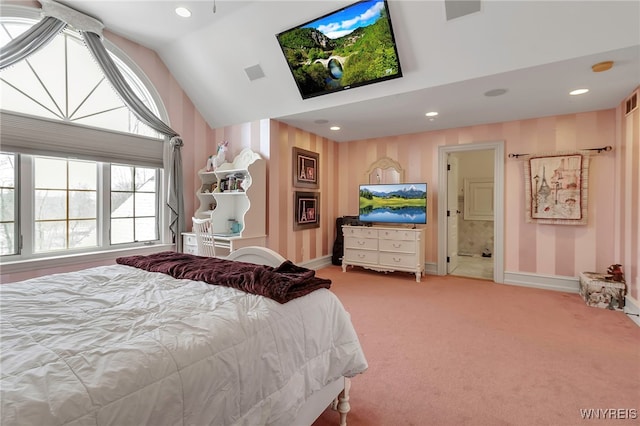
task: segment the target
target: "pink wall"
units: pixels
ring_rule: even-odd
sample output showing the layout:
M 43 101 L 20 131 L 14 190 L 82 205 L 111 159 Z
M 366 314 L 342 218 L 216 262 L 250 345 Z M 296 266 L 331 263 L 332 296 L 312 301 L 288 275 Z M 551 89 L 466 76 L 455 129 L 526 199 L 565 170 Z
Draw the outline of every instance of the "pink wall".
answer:
M 269 169 L 269 189 L 268 246 L 294 262 L 298 263 L 331 254 L 335 233 L 335 219 L 339 214 L 337 208 L 337 196 L 345 190 L 338 178 L 338 164 L 339 156 L 336 142 L 298 129 L 277 121 L 271 120 L 271 153 Z M 318 176 L 320 199 L 320 228 L 293 231 L 293 200 L 295 191 L 313 191 L 305 188 L 294 188 L 292 171 L 293 165 L 292 150 L 293 146 L 319 153 L 319 172 Z
M 623 263 L 632 298 L 639 299 L 640 263 L 640 114 L 638 110 L 625 117 L 622 105 L 616 109 L 533 119 L 342 143 L 337 143 L 272 120 L 263 120 L 212 130 L 199 113 L 155 52 L 106 31 L 105 36 L 131 57 L 150 79 L 159 93 L 169 114 L 171 127 L 183 136 L 184 194 L 186 217 L 190 218 L 196 207 L 195 189 L 199 184 L 196 172 L 205 165 L 207 157 L 216 152 L 216 143 L 228 139 L 232 145 L 228 156 L 232 157 L 245 147 L 250 147 L 268 160 L 268 201 L 267 218 L 268 246 L 296 263 L 331 255 L 335 231 L 335 217 L 357 214 L 357 185 L 364 181 L 367 168 L 375 160 L 387 156 L 398 161 L 404 168 L 406 181 L 428 181 L 430 202 L 428 214 L 426 258 L 428 262 L 437 262 L 437 224 L 438 146 L 505 140 L 505 153 L 540 153 L 613 145 L 614 151 L 592 156 L 590 167 L 588 226 L 560 226 L 525 223 L 522 160 L 505 159 L 505 271 L 557 276 L 577 276 L 580 271 L 603 271 L 612 263 Z M 293 232 L 293 215 L 292 150 L 294 146 L 320 153 L 321 228 Z
M 505 158 L 505 271 L 554 276 L 578 276 L 581 271 L 605 271 L 610 264 L 623 263 L 631 296 L 638 300 L 639 235 L 640 185 L 639 111 L 625 118 L 619 108 L 609 110 L 541 118 L 351 142 L 338 144 L 338 173 L 341 189 L 337 196 L 338 215 L 356 214 L 357 210 L 357 185 L 365 179 L 364 174 L 370 163 L 381 157 L 388 156 L 398 161 L 405 168 L 405 181 L 426 181 L 430 184 L 428 197 L 432 201 L 428 213 L 426 262 L 437 262 L 437 228 L 438 146 L 504 140 L 506 153 L 539 153 L 613 146 L 615 150 L 590 156 L 588 222 L 587 226 L 563 226 L 526 223 L 524 207 L 524 161 Z

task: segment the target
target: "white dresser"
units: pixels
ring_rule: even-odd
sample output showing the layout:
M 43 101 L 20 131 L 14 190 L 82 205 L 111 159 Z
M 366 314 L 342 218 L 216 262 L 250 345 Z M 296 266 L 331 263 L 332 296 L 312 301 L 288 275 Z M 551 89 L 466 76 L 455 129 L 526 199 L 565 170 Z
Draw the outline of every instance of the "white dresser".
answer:
M 420 282 L 425 269 L 425 228 L 409 229 L 405 228 L 352 226 L 346 225 L 343 227 L 344 243 L 344 251 L 342 263 L 343 272 L 347 271 L 347 265 L 358 266 L 382 272 L 403 271 L 416 273 L 416 282 Z

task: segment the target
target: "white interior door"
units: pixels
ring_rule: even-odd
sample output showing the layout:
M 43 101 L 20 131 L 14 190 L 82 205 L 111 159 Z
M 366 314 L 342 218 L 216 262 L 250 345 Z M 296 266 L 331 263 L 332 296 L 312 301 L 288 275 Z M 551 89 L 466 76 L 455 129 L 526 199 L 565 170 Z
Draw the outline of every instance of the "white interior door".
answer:
M 447 256 L 448 260 L 447 265 L 447 274 L 452 273 L 456 268 L 458 264 L 458 187 L 458 159 L 453 155 L 448 155 L 447 191 Z
M 504 174 L 505 162 L 504 141 L 498 141 L 478 142 L 462 144 L 442 145 L 438 147 L 438 182 L 443 183 L 437 187 L 438 199 L 444 201 L 437 204 L 438 218 L 447 218 L 446 213 L 448 206 L 447 198 L 448 187 L 446 183 L 448 179 L 447 165 L 450 154 L 467 151 L 475 151 L 489 149 L 494 151 L 494 210 L 494 229 L 493 278 L 496 283 L 504 283 L 504 196 Z M 448 255 L 448 220 L 438 220 L 438 252 L 437 275 L 446 275 L 448 270 L 446 259 Z

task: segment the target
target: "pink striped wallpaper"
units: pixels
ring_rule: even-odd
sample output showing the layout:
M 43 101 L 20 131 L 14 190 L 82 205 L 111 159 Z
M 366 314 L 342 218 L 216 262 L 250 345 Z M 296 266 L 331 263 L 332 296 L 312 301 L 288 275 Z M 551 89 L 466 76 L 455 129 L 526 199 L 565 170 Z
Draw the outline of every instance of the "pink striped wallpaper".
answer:
M 396 160 L 404 167 L 406 181 L 425 181 L 429 183 L 429 223 L 425 226 L 427 239 L 426 252 L 427 262 L 437 262 L 437 228 L 438 146 L 504 140 L 506 153 L 538 153 L 600 147 L 612 144 L 614 151 L 591 156 L 590 164 L 588 222 L 587 226 L 564 226 L 525 223 L 523 169 L 523 161 L 505 158 L 505 271 L 555 276 L 576 276 L 582 271 L 603 271 L 612 263 L 623 263 L 632 298 L 639 300 L 640 259 L 640 113 L 637 109 L 626 117 L 622 106 L 608 110 L 548 117 L 343 143 L 338 143 L 268 119 L 216 129 L 211 129 L 155 52 L 106 31 L 105 36 L 130 56 L 152 81 L 166 106 L 172 127 L 183 136 L 184 194 L 186 217 L 190 218 L 195 209 L 195 189 L 199 183 L 196 172 L 205 165 L 207 157 L 216 152 L 216 144 L 222 140 L 230 140 L 230 158 L 245 147 L 250 147 L 268 160 L 268 199 L 267 218 L 268 246 L 297 263 L 330 255 L 335 234 L 335 220 L 337 216 L 357 214 L 357 186 L 366 179 L 364 173 L 373 161 L 386 156 Z M 294 146 L 320 153 L 321 228 L 293 231 L 292 150 Z
M 108 33 L 108 38 L 129 54 L 151 79 L 167 107 L 172 127 L 183 135 L 186 143 L 183 152 L 185 179 L 185 207 L 189 218 L 195 208 L 193 195 L 198 183 L 196 171 L 204 166 L 207 156 L 214 153 L 217 142 L 228 139 L 231 143 L 230 157 L 249 146 L 268 159 L 268 246 L 297 263 L 331 254 L 335 231 L 335 217 L 357 213 L 357 185 L 364 181 L 366 168 L 374 161 L 385 156 L 395 159 L 404 167 L 406 181 L 426 181 L 430 184 L 426 255 L 428 262 L 437 262 L 437 154 L 438 146 L 500 140 L 505 141 L 505 153 L 537 153 L 599 147 L 612 144 L 614 151 L 591 156 L 590 161 L 588 226 L 562 226 L 531 224 L 525 222 L 522 160 L 505 159 L 505 271 L 554 276 L 577 276 L 581 271 L 604 270 L 612 263 L 622 263 L 632 295 L 638 301 L 640 225 L 640 114 L 637 109 L 628 116 L 623 113 L 623 103 L 616 109 L 525 120 L 343 143 L 337 143 L 272 120 L 264 120 L 216 129 L 210 128 L 178 85 L 155 52 Z M 320 153 L 321 228 L 293 232 L 293 193 L 291 152 L 294 146 Z

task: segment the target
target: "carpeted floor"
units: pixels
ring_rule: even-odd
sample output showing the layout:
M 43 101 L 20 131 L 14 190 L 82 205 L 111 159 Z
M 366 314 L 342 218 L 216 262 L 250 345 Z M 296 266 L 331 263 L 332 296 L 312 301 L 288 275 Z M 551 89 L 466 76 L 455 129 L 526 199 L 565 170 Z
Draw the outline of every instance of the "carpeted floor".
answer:
M 451 276 L 445 277 L 427 276 L 418 284 L 413 275 L 402 273 L 384 274 L 353 267 L 344 274 L 337 265 L 318 270 L 317 275 L 332 279 L 332 288 L 350 313 L 369 363 L 368 371 L 352 379 L 350 426 L 399 425 L 537 425 L 640 424 L 640 329 L 624 313 L 585 306 L 580 295 L 497 284 L 490 281 Z M 338 425 L 338 414 L 328 409 L 313 426 Z M 590 421 L 582 418 L 590 413 L 594 417 Z

